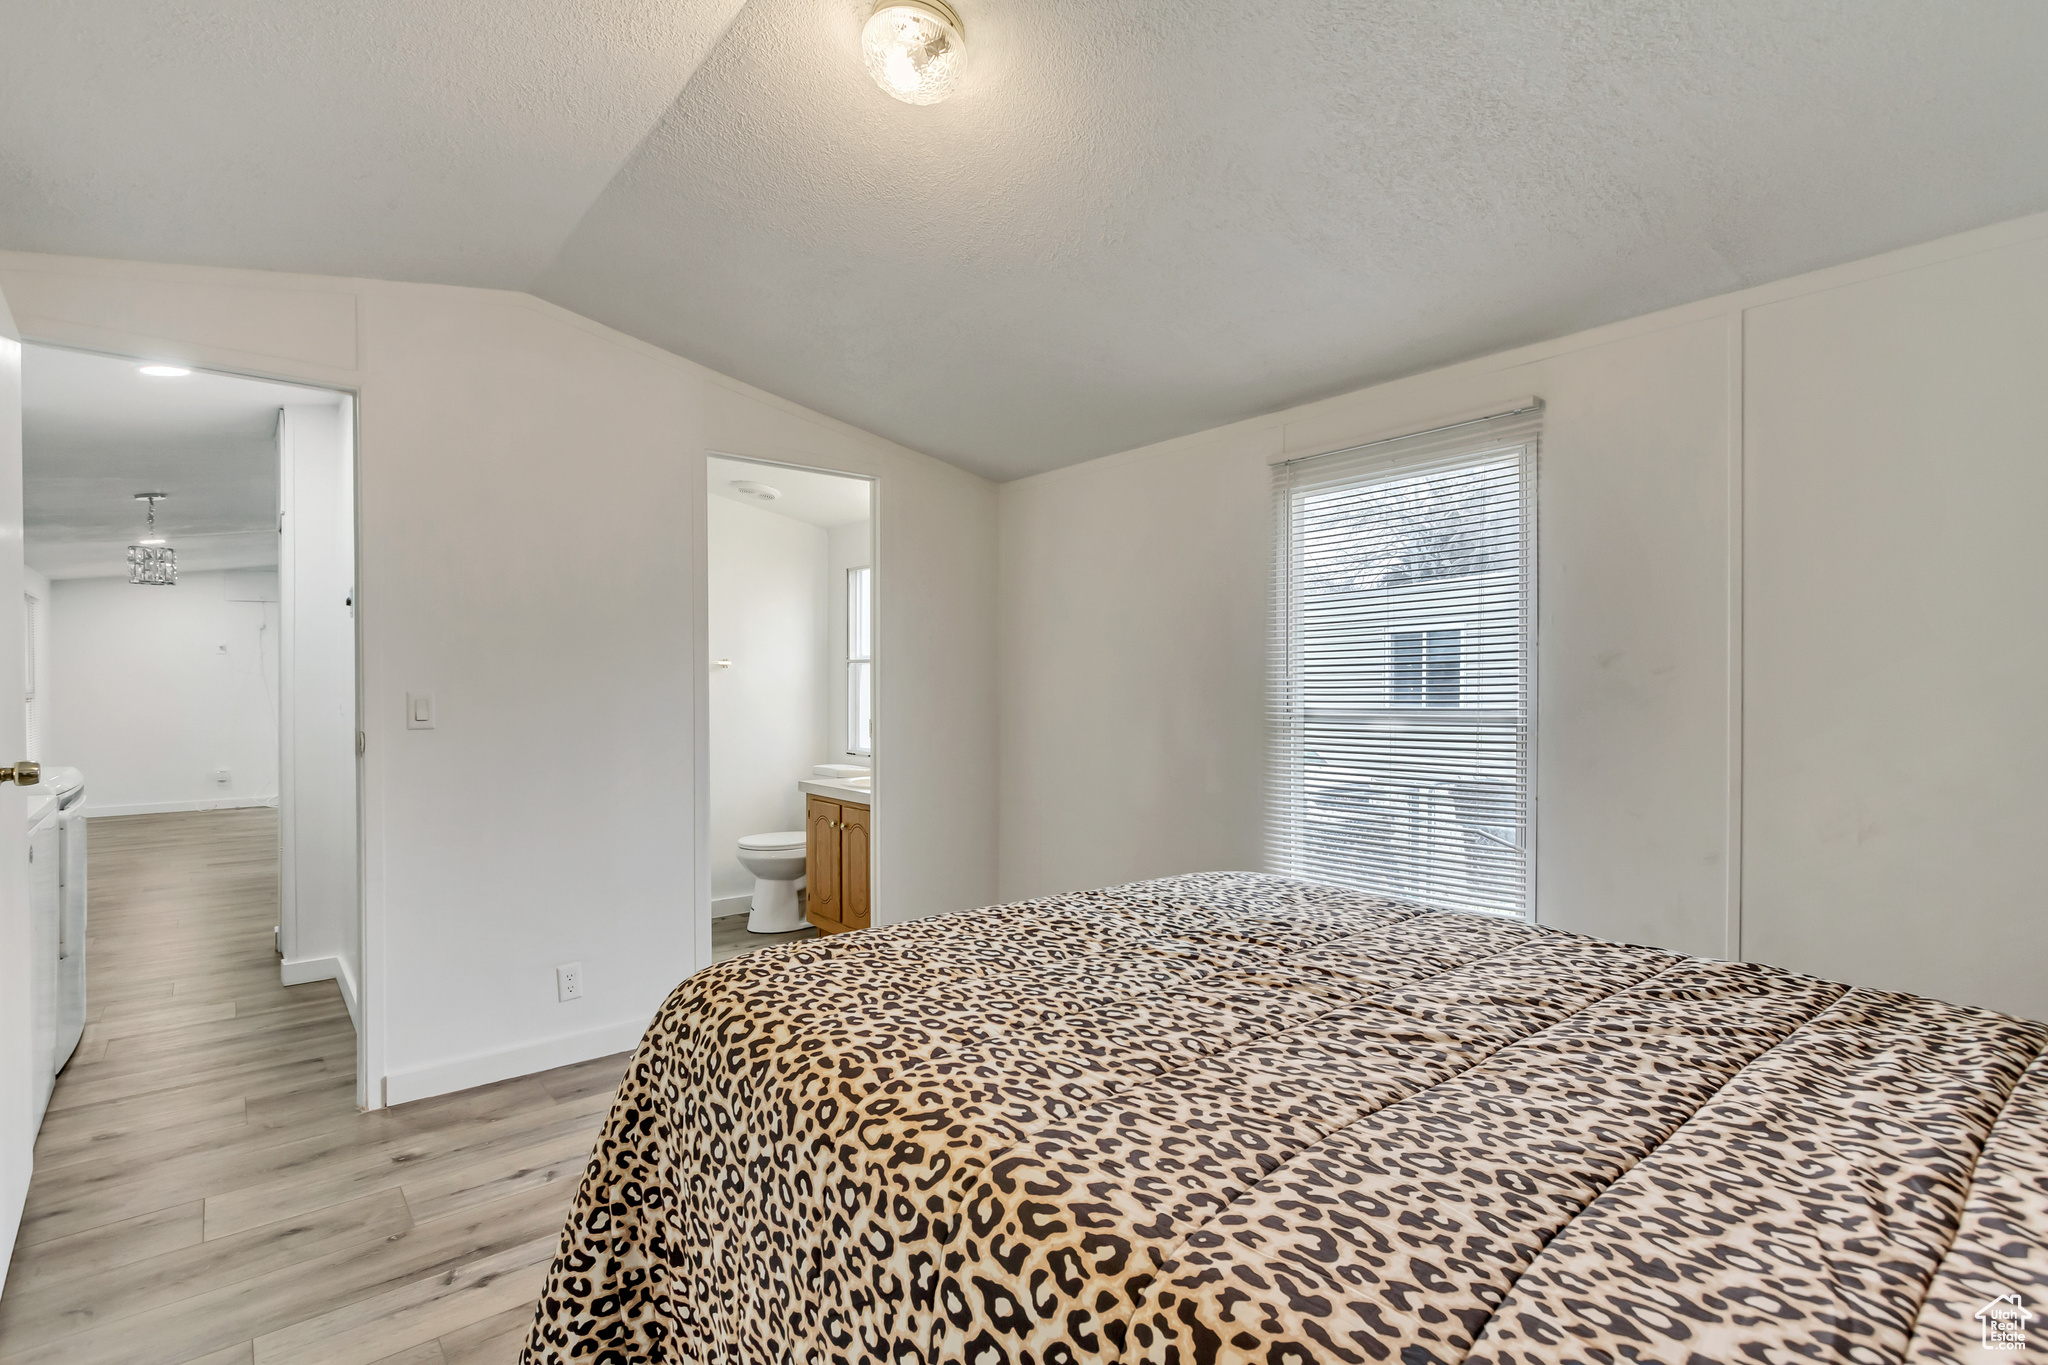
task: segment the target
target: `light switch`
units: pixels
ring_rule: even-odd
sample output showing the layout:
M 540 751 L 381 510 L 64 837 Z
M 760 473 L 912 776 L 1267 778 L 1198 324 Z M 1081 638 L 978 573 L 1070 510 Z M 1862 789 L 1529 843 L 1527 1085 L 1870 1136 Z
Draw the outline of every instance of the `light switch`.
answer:
M 407 729 L 430 729 L 435 728 L 434 694 L 423 692 L 408 692 L 407 697 Z

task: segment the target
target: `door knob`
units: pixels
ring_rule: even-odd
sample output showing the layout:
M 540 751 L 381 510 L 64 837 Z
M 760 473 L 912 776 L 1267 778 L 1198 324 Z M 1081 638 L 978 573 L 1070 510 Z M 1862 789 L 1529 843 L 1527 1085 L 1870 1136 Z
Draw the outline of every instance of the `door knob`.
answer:
M 23 760 L 10 767 L 0 767 L 0 785 L 12 780 L 22 786 L 35 785 L 40 779 L 40 764 L 34 761 Z

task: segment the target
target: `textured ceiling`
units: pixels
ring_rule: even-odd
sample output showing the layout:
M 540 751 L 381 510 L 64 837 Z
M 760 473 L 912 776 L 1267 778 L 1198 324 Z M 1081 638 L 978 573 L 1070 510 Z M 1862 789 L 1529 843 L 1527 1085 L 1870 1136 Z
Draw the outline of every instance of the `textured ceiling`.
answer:
M 525 289 L 724 31 L 743 0 L 0 0 L 5 79 L 0 79 L 0 243 L 18 249 Z
M 277 563 L 278 454 L 274 431 L 280 406 L 333 403 L 338 394 L 203 372 L 176 379 L 146 378 L 128 361 L 33 345 L 23 350 L 23 460 L 26 562 L 53 579 L 126 574 L 126 548 L 143 525 L 145 508 L 133 499 L 137 492 L 165 492 L 156 515 L 186 571 Z
M 2035 0 L 1686 0 L 1453 0 L 1428 3 L 959 0 L 972 56 L 960 93 L 929 109 L 895 103 L 868 81 L 856 50 L 864 0 L 459 0 L 289 5 L 227 0 L 81 5 L 0 0 L 17 66 L 0 85 L 0 243 L 18 248 L 447 280 L 523 288 L 795 400 L 996 478 L 1030 473 L 1475 355 L 2048 207 L 2048 5 Z

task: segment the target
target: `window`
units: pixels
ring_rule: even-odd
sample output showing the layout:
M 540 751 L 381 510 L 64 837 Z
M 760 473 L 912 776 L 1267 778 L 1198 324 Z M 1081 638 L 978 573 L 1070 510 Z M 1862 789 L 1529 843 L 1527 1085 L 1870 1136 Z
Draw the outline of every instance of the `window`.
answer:
M 1396 706 L 1458 706 L 1461 698 L 1461 629 L 1452 628 L 1391 632 L 1389 702 Z
M 1533 909 L 1534 488 L 1540 408 L 1532 406 L 1511 414 L 1278 466 L 1272 805 L 1273 862 L 1282 871 L 1433 905 L 1527 916 Z
M 856 755 L 871 755 L 873 746 L 873 707 L 872 684 L 871 568 L 863 566 L 849 569 L 847 573 L 847 752 Z

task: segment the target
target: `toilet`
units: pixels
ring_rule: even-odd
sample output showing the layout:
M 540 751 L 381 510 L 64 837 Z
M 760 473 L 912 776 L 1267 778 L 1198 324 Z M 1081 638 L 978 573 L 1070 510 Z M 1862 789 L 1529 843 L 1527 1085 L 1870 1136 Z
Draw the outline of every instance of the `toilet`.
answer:
M 806 861 L 806 832 L 801 830 L 745 835 L 738 840 L 738 860 L 756 879 L 751 901 L 747 930 L 756 933 L 784 933 L 806 927 L 797 892 L 804 884 Z

